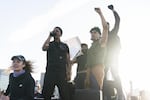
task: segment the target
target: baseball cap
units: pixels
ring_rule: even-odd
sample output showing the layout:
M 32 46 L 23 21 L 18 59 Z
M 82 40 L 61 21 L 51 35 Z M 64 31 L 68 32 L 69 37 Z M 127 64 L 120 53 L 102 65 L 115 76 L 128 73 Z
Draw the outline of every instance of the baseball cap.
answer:
M 18 59 L 20 61 L 26 62 L 24 61 L 26 61 L 24 56 L 20 55 L 16 55 L 17 56 L 13 56 L 11 59 L 11 60 Z

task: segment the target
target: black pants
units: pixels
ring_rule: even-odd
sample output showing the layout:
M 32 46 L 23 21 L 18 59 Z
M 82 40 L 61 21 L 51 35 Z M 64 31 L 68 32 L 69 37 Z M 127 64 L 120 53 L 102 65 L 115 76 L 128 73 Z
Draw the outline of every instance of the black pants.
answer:
M 60 98 L 62 100 L 69 100 L 70 95 L 69 97 L 68 87 L 66 79 L 66 75 L 65 72 L 46 72 L 45 75 L 43 88 L 42 93 L 44 97 L 44 100 L 51 100 L 51 97 L 54 91 L 55 85 L 57 86 L 59 90 Z
M 86 77 L 86 73 L 77 73 L 77 75 L 74 80 L 75 84 L 75 88 L 78 89 L 85 89 L 85 82 L 84 82 Z M 90 76 L 90 88 L 92 89 L 96 89 L 97 90 L 98 89 L 99 91 L 99 86 L 94 76 L 93 75 L 92 73 Z
M 110 66 L 112 65 L 106 65 L 105 72 L 104 84 L 104 86 L 106 81 L 107 83 L 107 77 L 106 79 L 107 75 L 107 73 L 109 69 L 111 73 L 113 78 L 114 78 L 114 86 L 117 90 L 118 97 L 119 99 L 117 100 L 123 100 L 125 99 L 121 99 L 119 98 L 124 98 L 124 96 L 121 82 L 118 70 L 118 65 L 113 66 L 115 65 Z M 103 96 L 104 96 L 106 95 L 103 91 Z M 105 89 L 106 88 L 108 87 L 103 87 L 104 91 Z M 108 98 L 107 100 L 109 100 Z M 110 100 L 111 100 L 111 99 L 110 98 Z M 104 97 L 103 97 L 103 98 L 104 98 Z

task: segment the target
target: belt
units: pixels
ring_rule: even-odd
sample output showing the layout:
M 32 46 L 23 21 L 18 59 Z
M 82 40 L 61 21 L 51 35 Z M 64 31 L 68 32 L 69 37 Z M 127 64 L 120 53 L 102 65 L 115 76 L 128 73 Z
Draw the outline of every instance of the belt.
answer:
M 88 71 L 84 70 L 82 71 L 78 71 L 77 74 L 86 73 Z

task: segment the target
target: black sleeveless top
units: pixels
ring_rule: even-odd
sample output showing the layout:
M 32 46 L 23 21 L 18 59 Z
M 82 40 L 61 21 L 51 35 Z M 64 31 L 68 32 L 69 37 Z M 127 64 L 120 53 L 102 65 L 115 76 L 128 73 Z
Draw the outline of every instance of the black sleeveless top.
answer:
M 68 45 L 62 42 L 57 42 L 53 41 L 49 43 L 49 47 L 47 51 L 47 67 L 51 69 L 51 68 L 54 69 L 65 69 L 67 62 L 67 53 L 69 53 L 69 47 L 67 46 Z

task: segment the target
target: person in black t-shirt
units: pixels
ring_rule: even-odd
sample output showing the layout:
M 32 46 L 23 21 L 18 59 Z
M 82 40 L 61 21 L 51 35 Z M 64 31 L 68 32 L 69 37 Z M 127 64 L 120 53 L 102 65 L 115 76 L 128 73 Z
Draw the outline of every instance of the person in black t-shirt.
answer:
M 74 80 L 76 89 L 77 88 L 81 88 L 79 89 L 84 88 L 84 82 L 83 82 L 85 77 L 86 71 L 86 67 L 85 67 L 87 55 L 88 45 L 84 43 L 82 43 L 81 46 L 81 51 L 78 53 L 80 53 L 79 56 L 75 57 L 71 62 L 72 64 L 77 63 L 77 73 L 75 79 Z
M 77 74 L 79 72 L 80 74 L 80 72 L 85 70 L 86 59 L 88 47 L 88 45 L 84 43 L 82 43 L 81 46 L 81 55 L 80 55 L 73 59 L 71 63 L 73 63 L 71 64 L 77 63 Z
M 69 95 L 68 90 L 67 81 L 70 80 L 70 75 L 71 71 L 70 60 L 69 49 L 66 43 L 61 42 L 60 38 L 62 35 L 62 29 L 59 27 L 55 27 L 51 33 L 50 31 L 50 33 L 42 48 L 43 51 L 47 51 L 47 62 L 46 71 L 44 79 L 44 83 L 42 93 L 44 97 L 44 100 L 50 100 L 52 95 L 53 94 L 55 85 L 57 85 L 57 86 L 59 90 L 61 100 L 69 100 Z M 50 41 L 53 36 L 54 39 L 55 40 L 50 42 Z

